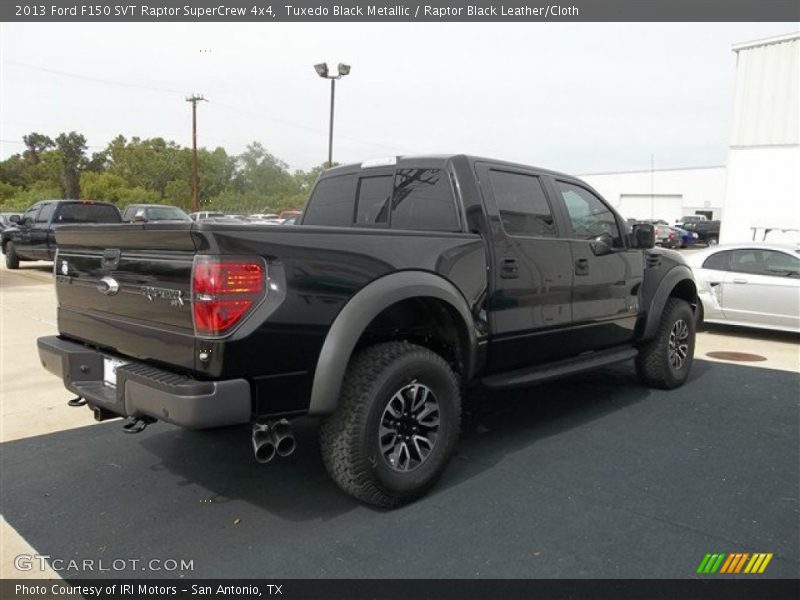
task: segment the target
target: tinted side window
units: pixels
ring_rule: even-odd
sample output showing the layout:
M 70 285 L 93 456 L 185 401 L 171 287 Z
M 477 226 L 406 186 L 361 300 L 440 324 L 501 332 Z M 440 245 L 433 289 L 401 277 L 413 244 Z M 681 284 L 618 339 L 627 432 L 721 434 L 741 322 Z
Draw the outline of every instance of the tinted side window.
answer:
M 714 254 L 705 259 L 701 268 L 722 271 L 728 271 L 730 266 L 730 261 L 731 251 L 722 251 Z
M 555 236 L 554 220 L 543 187 L 539 178 L 535 176 L 496 170 L 490 170 L 490 179 L 497 205 L 505 231 L 510 235 Z
M 396 173 L 394 194 L 392 200 L 391 228 L 396 229 L 447 231 L 459 231 L 460 227 L 448 174 L 440 169 L 420 169 L 398 169 Z
M 384 225 L 388 223 L 388 205 L 392 192 L 392 185 L 393 179 L 392 175 L 382 175 L 384 176 L 364 177 L 360 178 L 358 186 L 356 217 L 356 225 L 373 225 L 380 224 Z
M 356 175 L 343 175 L 320 180 L 315 188 L 305 213 L 303 224 L 308 225 L 351 226 L 353 222 L 354 208 L 357 180 Z
M 772 251 L 765 251 L 765 263 L 768 275 L 777 276 L 786 276 L 795 278 L 800 277 L 800 257 L 790 255 L 782 252 Z
M 733 250 L 730 270 L 735 272 L 771 276 L 788 276 L 797 272 L 800 267 L 800 260 L 782 253 L 768 250 L 754 249 Z
M 49 222 L 55 210 L 56 206 L 54 203 L 49 203 L 44 205 L 43 205 L 41 209 L 35 219 L 36 224 L 45 224 Z
M 608 235 L 612 237 L 614 247 L 622 247 L 623 243 L 614 213 L 596 196 L 580 186 L 558 181 L 558 186 L 563 198 L 572 224 L 573 234 L 576 239 L 588 240 L 604 235 Z
M 60 224 L 103 223 L 117 223 L 121 222 L 121 217 L 116 207 L 110 205 L 83 203 L 70 203 L 61 205 L 54 222 Z

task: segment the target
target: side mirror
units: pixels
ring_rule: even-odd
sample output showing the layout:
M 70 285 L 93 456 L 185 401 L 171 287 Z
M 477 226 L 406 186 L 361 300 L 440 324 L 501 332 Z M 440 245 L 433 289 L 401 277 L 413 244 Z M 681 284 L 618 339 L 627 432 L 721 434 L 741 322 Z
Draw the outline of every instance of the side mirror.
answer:
M 18 215 L 14 214 L 9 217 L 10 222 L 18 224 L 21 220 L 20 215 Z
M 609 234 L 604 234 L 597 237 L 590 242 L 590 248 L 595 256 L 601 256 L 611 254 L 613 251 L 612 245 L 613 241 Z
M 654 225 L 647 223 L 641 223 L 633 225 L 633 236 L 635 244 L 635 247 L 643 249 L 649 249 L 655 247 L 655 229 Z

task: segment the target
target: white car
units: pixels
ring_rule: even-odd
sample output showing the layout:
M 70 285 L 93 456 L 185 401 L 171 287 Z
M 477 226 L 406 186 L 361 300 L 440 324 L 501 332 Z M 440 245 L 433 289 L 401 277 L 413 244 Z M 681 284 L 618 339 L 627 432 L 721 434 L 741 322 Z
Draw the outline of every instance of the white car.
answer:
M 702 319 L 706 322 L 736 325 L 795 332 L 800 332 L 800 252 L 796 246 L 752 242 L 732 245 L 718 246 L 687 256 L 687 260 L 693 269 L 702 306 Z

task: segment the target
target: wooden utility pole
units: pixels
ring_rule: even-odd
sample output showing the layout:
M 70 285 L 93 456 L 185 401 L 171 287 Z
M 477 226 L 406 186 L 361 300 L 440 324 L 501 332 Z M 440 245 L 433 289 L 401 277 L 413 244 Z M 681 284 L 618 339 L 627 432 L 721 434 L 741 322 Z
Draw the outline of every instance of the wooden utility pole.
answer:
M 193 94 L 193 95 L 185 99 L 192 104 L 192 211 L 195 212 L 199 211 L 198 189 L 198 172 L 197 149 L 197 129 L 196 112 L 197 102 L 206 100 L 202 95 Z

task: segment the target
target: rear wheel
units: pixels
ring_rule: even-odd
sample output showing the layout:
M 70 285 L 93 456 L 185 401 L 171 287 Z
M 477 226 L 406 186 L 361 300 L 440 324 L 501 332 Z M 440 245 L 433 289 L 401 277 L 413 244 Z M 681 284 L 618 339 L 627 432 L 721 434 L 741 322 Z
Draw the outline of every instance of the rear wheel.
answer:
M 459 436 L 461 408 L 461 400 L 458 379 L 446 361 L 427 348 L 403 342 L 392 342 L 369 347 L 355 356 L 348 367 L 338 407 L 321 425 L 320 438 L 323 459 L 329 474 L 344 491 L 361 501 L 383 507 L 395 507 L 419 498 L 435 484 L 452 456 Z
M 9 270 L 19 269 L 19 258 L 16 252 L 13 242 L 8 241 L 6 245 L 4 250 L 6 266 Z
M 682 385 L 687 379 L 692 366 L 695 344 L 695 318 L 689 303 L 679 298 L 669 298 L 664 308 L 655 337 L 642 346 L 636 360 L 636 369 L 640 380 L 647 385 L 664 389 L 673 389 Z

